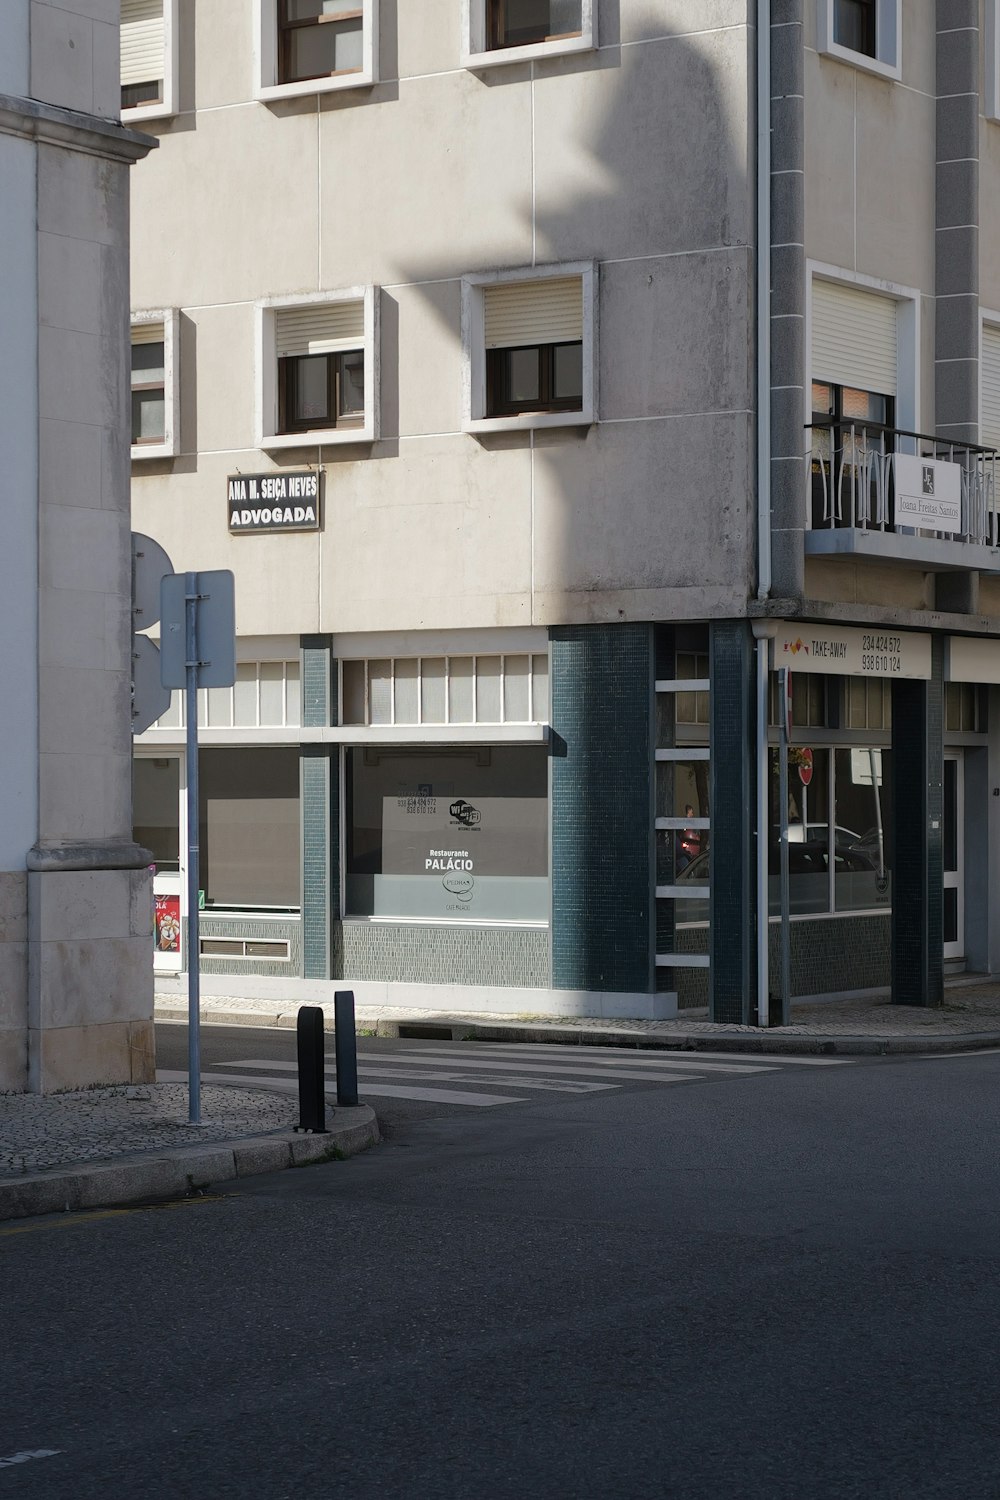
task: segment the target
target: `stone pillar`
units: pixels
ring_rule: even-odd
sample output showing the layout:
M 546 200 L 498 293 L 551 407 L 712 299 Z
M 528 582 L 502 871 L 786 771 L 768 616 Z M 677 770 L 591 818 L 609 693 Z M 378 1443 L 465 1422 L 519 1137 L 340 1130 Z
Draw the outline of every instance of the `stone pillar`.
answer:
M 753 803 L 751 775 L 755 761 L 753 737 L 753 642 L 749 624 L 744 621 L 716 621 L 710 627 L 711 722 L 710 731 L 710 788 L 711 848 L 710 913 L 710 1018 L 719 1023 L 748 1024 L 755 987 L 755 889 L 753 877 Z
M 979 0 L 936 0 L 936 44 L 935 353 L 935 430 L 938 437 L 976 444 L 979 440 L 980 353 L 979 248 L 979 163 L 980 91 Z M 939 611 L 978 613 L 978 572 L 941 573 L 935 577 L 935 604 Z
M 798 600 L 804 592 L 805 472 L 805 397 L 803 381 L 809 377 L 805 335 L 804 54 L 802 0 L 784 0 L 773 7 L 771 30 L 771 306 L 770 330 L 771 432 L 771 512 L 772 596 Z
M 652 748 L 652 626 L 637 624 L 554 627 L 551 633 L 551 682 L 553 743 L 551 767 L 552 879 L 552 985 L 558 989 L 651 995 L 654 990 Z
M 942 837 L 943 797 L 942 776 L 944 701 L 942 637 L 932 638 L 932 676 L 930 681 L 898 680 L 892 683 L 892 739 L 893 817 L 891 980 L 893 1003 L 934 1007 L 943 1004 L 943 848 Z
M 332 924 L 339 911 L 339 823 L 338 750 L 328 745 L 303 745 L 301 752 L 300 774 L 303 877 L 302 882 L 303 973 L 306 978 L 328 979 L 332 977 Z M 329 636 L 302 636 L 300 649 L 303 727 L 323 727 L 336 723 L 335 663 L 331 659 Z
M 118 0 L 37 0 L 32 6 L 8 7 L 0 21 L 5 84 L 21 91 L 0 96 L 0 179 L 5 207 L 3 232 L 5 359 L 13 402 L 4 389 L 4 451 L 13 457 L 17 478 L 0 521 L 5 569 L 16 566 L 22 579 L 11 591 L 0 587 L 0 622 L 13 659 L 4 668 L 5 703 L 3 840 L 0 849 L 0 1000 L 0 1087 L 46 1091 L 94 1084 L 149 1080 L 153 1076 L 151 887 L 148 852 L 135 845 L 131 831 L 128 168 L 153 142 L 118 125 Z

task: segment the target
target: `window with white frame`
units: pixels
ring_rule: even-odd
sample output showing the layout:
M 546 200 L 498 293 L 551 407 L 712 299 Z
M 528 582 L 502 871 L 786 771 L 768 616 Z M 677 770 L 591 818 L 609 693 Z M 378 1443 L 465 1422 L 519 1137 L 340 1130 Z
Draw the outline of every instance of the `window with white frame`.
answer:
M 373 287 L 337 294 L 324 294 L 304 300 L 281 300 L 258 307 L 260 358 L 258 394 L 258 440 L 261 447 L 272 449 L 315 443 L 371 442 L 377 437 L 377 301 Z
M 129 123 L 171 115 L 176 112 L 177 62 L 177 0 L 121 0 L 120 42 L 121 98 L 122 117 Z
M 595 270 L 590 263 L 468 276 L 463 279 L 463 337 L 466 365 L 464 430 L 474 432 L 523 427 L 586 425 L 596 419 L 596 359 Z
M 597 9 L 596 0 L 464 0 L 463 64 L 473 67 L 506 63 L 594 49 L 598 45 L 596 27 Z
M 200 689 L 198 695 L 198 723 L 203 728 L 261 729 L 299 727 L 301 723 L 300 665 L 298 659 L 273 661 L 242 661 L 237 664 L 235 684 L 231 687 Z M 181 690 L 172 694 L 170 707 L 152 727 L 156 730 L 184 729 L 184 695 Z
M 548 659 L 545 653 L 485 654 L 344 660 L 341 664 L 341 722 L 345 725 L 415 725 L 545 723 L 549 715 Z
M 131 325 L 131 456 L 133 460 L 173 457 L 177 451 L 177 332 L 178 316 L 175 310 L 161 310 L 154 313 L 133 314 Z
M 980 441 L 984 446 L 1000 448 L 1000 322 L 984 322 L 982 327 L 981 364 L 981 394 Z
M 257 56 L 256 97 L 270 99 L 371 85 L 377 78 L 377 34 L 378 0 L 254 0 Z
M 902 0 L 817 0 L 817 46 L 819 52 L 835 57 L 888 78 L 899 79 L 901 75 Z
M 898 435 L 919 429 L 919 293 L 914 289 L 898 287 L 837 271 L 834 267 L 810 264 L 810 407 L 805 419 L 811 430 L 811 523 L 813 527 L 866 524 L 871 520 L 891 521 L 890 458 L 893 451 L 915 452 L 914 439 Z

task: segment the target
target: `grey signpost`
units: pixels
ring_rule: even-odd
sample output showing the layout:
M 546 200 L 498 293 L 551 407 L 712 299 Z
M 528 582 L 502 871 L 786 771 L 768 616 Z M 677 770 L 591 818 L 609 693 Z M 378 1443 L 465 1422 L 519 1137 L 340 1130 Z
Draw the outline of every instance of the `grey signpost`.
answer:
M 227 687 L 235 682 L 234 574 L 228 570 L 166 575 L 161 582 L 161 679 L 164 687 L 185 689 L 188 856 L 187 879 L 189 1014 L 189 1119 L 192 1124 L 200 1124 L 200 965 L 199 920 L 200 862 L 197 726 L 197 693 L 199 687 Z
M 781 1025 L 790 1025 L 790 889 L 789 866 L 788 773 L 789 747 L 792 712 L 792 681 L 790 669 L 782 666 L 779 670 L 779 687 L 781 699 L 780 748 L 779 765 L 780 900 L 781 964 Z M 807 829 L 803 825 L 802 838 L 807 839 Z

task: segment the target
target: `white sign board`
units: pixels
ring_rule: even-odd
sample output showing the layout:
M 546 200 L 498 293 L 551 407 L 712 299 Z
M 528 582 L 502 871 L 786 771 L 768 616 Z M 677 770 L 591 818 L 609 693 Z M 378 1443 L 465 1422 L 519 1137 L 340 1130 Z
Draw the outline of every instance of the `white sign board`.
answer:
M 895 472 L 895 524 L 942 532 L 961 532 L 961 469 L 959 464 L 912 455 L 896 454 L 893 461 Z
M 929 679 L 931 675 L 931 637 L 925 634 L 894 632 L 879 628 L 867 629 L 808 623 L 779 622 L 773 644 L 773 668 L 786 666 L 795 671 L 841 675 Z
M 949 637 L 946 642 L 945 655 L 945 680 L 955 682 L 986 683 L 1000 684 L 1000 641 L 994 638 Z

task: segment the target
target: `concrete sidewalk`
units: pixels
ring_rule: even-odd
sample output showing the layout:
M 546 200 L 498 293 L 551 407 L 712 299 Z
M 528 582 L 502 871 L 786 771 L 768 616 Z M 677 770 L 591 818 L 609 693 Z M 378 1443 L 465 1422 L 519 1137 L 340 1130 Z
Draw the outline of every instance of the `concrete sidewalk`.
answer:
M 298 1117 L 297 1099 L 287 1092 L 208 1085 L 201 1090 L 202 1125 L 188 1124 L 188 1092 L 185 1084 L 159 1083 L 88 1090 L 44 1096 L 17 1094 L 0 1095 L 0 1220 L 63 1211 L 74 1211 L 171 1198 L 250 1175 L 353 1155 L 379 1141 L 378 1124 L 370 1107 L 338 1108 L 327 1102 L 327 1134 L 298 1134 L 292 1129 Z
M 801 1054 L 884 1055 L 1000 1047 L 1000 983 L 965 976 L 946 982 L 944 1006 L 935 1010 L 891 1005 L 885 992 L 794 1006 L 789 1027 L 719 1026 L 708 1021 L 703 1011 L 663 1022 L 539 1016 L 500 1017 L 476 1010 L 443 1013 L 439 1010 L 357 1007 L 358 1032 L 388 1037 L 417 1037 L 470 1040 L 573 1043 L 638 1048 Z M 202 1020 L 208 1024 L 293 1028 L 297 1022 L 298 1003 L 215 996 L 202 998 Z M 187 1021 L 187 1007 L 174 995 L 156 997 L 156 1020 Z M 333 1030 L 333 1004 L 323 1002 L 327 1030 Z

